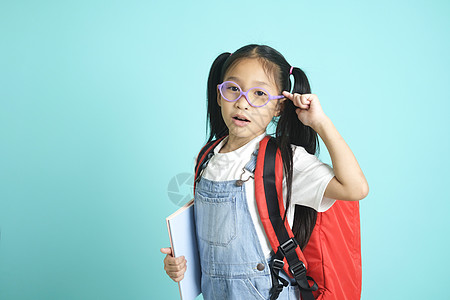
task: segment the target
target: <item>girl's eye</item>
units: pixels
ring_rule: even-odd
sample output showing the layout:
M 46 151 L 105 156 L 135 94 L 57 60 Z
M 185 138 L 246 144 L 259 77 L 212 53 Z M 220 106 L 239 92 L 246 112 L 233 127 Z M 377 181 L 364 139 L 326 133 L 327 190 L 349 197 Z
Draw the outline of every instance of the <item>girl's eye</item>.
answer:
M 234 86 L 230 86 L 229 88 L 228 86 L 228 89 L 234 92 L 236 92 L 240 90 L 238 88 Z
M 256 96 L 261 97 L 265 96 L 267 94 L 263 92 L 264 91 L 258 90 L 255 92 Z

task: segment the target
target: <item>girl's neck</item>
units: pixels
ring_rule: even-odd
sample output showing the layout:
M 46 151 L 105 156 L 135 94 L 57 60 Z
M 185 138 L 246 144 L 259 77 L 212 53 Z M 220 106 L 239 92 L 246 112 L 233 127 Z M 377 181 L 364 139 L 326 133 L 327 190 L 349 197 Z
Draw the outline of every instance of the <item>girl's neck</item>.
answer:
M 219 150 L 219 153 L 226 153 L 234 151 L 240 148 L 245 145 L 256 137 L 257 136 L 254 136 L 242 138 L 230 135 L 227 139 L 224 146 Z

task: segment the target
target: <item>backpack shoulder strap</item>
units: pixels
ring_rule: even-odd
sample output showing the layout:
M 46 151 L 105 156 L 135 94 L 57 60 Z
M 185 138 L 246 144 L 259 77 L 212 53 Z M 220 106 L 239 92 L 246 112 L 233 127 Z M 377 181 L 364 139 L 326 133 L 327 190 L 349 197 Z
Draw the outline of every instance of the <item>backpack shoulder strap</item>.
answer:
M 194 192 L 195 194 L 195 189 L 197 181 L 198 181 L 199 175 L 205 164 L 208 160 L 208 154 L 212 153 L 215 147 L 219 142 L 223 140 L 226 136 L 225 136 L 215 140 L 209 142 L 202 148 L 197 156 L 197 160 L 195 168 L 194 185 Z
M 283 217 L 285 213 L 282 185 L 283 185 L 283 165 L 281 153 L 274 139 L 267 135 L 260 143 L 255 171 L 255 197 L 260 218 L 271 246 L 275 253 L 275 257 L 274 261 L 278 261 L 278 265 L 281 266 L 290 277 L 294 277 L 299 285 L 303 300 L 314 299 L 311 291 L 318 289 L 314 281 L 313 287 L 309 285 L 308 279 L 313 280 L 306 276 L 306 272 L 307 262 L 295 238 L 287 219 L 283 222 Z

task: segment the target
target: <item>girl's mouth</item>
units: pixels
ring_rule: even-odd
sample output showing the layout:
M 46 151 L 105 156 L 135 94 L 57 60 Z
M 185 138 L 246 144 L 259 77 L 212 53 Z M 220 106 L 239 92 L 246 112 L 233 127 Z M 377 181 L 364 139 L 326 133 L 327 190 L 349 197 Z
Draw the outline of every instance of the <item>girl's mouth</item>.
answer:
M 241 127 L 245 126 L 251 122 L 250 120 L 249 120 L 245 117 L 241 115 L 236 115 L 232 117 L 233 121 L 234 124 Z

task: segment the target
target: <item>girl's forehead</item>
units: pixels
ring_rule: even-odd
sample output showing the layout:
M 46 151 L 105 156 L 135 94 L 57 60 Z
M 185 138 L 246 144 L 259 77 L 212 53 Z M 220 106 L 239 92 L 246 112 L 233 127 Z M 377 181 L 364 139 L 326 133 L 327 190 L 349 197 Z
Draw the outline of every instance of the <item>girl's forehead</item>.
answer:
M 237 81 L 237 83 L 256 84 L 271 86 L 276 87 L 276 83 L 274 79 L 274 74 L 275 68 L 268 69 L 265 64 L 262 63 L 261 59 L 253 58 L 246 58 L 238 61 L 233 64 L 226 72 L 224 77 L 224 81 L 229 80 Z

